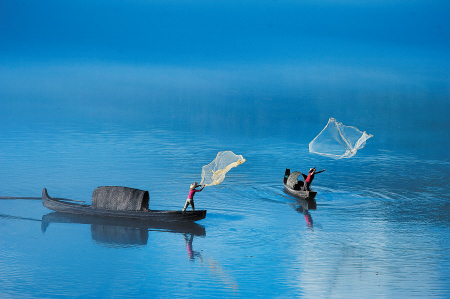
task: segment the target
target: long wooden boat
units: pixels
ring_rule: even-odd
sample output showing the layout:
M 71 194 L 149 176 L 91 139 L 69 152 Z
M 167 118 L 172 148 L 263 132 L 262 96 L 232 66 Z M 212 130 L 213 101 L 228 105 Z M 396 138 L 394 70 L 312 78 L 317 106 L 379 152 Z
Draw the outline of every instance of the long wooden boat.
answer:
M 314 207 L 315 209 L 315 197 L 317 193 L 318 192 L 312 191 L 305 191 L 301 190 L 303 186 L 303 181 L 298 181 L 298 177 L 302 175 L 300 172 L 296 172 L 290 173 L 290 169 L 286 169 L 285 175 L 283 179 L 284 187 L 284 192 L 298 199 L 305 200 L 309 202 L 310 202 L 314 201 Z
M 115 217 L 133 219 L 157 221 L 197 221 L 205 218 L 207 210 L 184 211 L 186 212 L 170 210 L 149 210 L 151 209 L 133 211 L 119 210 L 114 210 L 95 208 L 90 205 L 73 202 L 73 200 L 61 198 L 52 198 L 49 196 L 46 187 L 42 191 L 42 202 L 44 206 L 51 210 L 58 212 L 74 214 L 110 217 Z

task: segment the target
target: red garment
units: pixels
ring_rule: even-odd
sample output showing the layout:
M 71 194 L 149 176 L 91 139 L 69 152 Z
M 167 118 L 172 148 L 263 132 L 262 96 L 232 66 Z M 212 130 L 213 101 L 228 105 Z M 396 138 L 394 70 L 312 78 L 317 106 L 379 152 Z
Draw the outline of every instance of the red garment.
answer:
M 305 182 L 310 183 L 312 182 L 314 178 L 314 174 L 313 173 L 309 173 L 306 179 L 305 178 Z
M 195 194 L 195 192 L 199 192 L 202 190 L 191 189 L 188 196 L 189 199 L 193 199 L 193 198 Z

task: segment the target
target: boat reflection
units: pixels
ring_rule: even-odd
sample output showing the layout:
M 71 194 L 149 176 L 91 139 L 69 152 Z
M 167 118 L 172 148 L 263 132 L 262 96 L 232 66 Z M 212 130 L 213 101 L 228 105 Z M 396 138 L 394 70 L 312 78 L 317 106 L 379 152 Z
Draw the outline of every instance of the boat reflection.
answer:
M 84 215 L 71 214 L 65 213 L 53 212 L 42 216 L 41 230 L 44 234 L 51 223 L 68 223 L 87 224 L 91 225 L 91 236 L 93 241 L 98 244 L 110 247 L 120 247 L 143 246 L 147 245 L 148 239 L 148 231 L 160 231 L 174 233 L 184 234 L 188 247 L 188 256 L 190 259 L 196 256 L 196 252 L 192 251 L 192 243 L 194 236 L 206 236 L 205 227 L 193 222 L 179 222 L 145 221 L 134 219 L 125 219 Z

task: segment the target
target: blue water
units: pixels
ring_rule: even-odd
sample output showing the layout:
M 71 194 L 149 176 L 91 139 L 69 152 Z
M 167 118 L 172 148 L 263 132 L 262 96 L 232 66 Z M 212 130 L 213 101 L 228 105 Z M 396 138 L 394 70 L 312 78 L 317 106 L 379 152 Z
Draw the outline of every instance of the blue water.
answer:
M 449 144 L 450 83 L 448 3 L 440 1 L 358 3 L 331 1 L 293 3 L 289 1 L 219 3 L 170 1 L 166 4 L 151 1 L 67 3 L 49 0 L 42 3 L 5 1 L 0 26 L 0 144 L 0 298 L 131 298 L 205 297 L 358 298 L 450 298 Z M 3 199 L 7 197 L 39 197 L 44 186 L 51 196 L 90 201 L 93 189 L 102 185 L 118 185 L 149 190 L 151 209 L 182 209 L 191 183 L 201 179 L 201 169 L 225 149 L 245 157 L 245 163 L 231 170 L 220 185 L 207 187 L 195 196 L 195 208 L 208 210 L 206 218 L 191 226 L 129 223 L 59 215 L 43 207 L 39 199 Z M 336 160 L 308 153 L 308 143 L 321 131 L 331 117 L 375 136 L 353 158 Z M 313 166 L 327 171 L 317 175 L 312 186 L 318 193 L 316 210 L 306 210 L 294 199 L 283 192 L 282 178 L 286 168 L 305 172 Z

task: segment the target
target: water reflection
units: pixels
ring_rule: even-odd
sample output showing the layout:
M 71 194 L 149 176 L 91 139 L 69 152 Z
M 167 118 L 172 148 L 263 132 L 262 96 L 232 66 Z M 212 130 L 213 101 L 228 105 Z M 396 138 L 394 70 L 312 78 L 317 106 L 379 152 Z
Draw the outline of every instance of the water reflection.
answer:
M 5 214 L 0 214 L 0 218 L 3 219 L 10 219 L 21 220 L 38 221 L 38 222 L 42 220 L 31 218 L 18 216 L 14 216 Z
M 290 204 L 293 208 L 296 211 L 304 215 L 304 217 L 306 221 L 307 227 L 312 230 L 313 228 L 313 220 L 311 215 L 308 210 L 316 210 L 316 203 L 315 199 L 312 200 L 296 199 L 296 203 L 292 203 Z
M 191 222 L 178 222 L 146 221 L 131 219 L 122 219 L 84 215 L 69 214 L 64 213 L 53 212 L 42 216 L 41 230 L 44 234 L 51 223 L 66 223 L 91 224 L 91 236 L 93 241 L 97 244 L 112 247 L 118 247 L 143 246 L 147 245 L 148 239 L 148 231 L 160 231 L 184 234 L 185 240 L 189 236 L 187 244 L 188 246 L 188 254 L 189 258 L 196 256 L 197 253 L 192 250 L 192 244 L 194 236 L 206 236 L 205 228 L 198 224 Z
M 189 260 L 194 261 L 196 256 L 197 257 L 199 258 L 202 263 L 203 261 L 202 257 L 200 253 L 201 252 L 195 251 L 193 250 L 193 246 L 192 246 L 194 235 L 195 234 L 189 233 L 185 233 L 184 236 L 185 241 L 187 249 L 188 255 Z
M 308 228 L 312 229 L 313 227 L 313 220 L 311 215 L 308 210 L 309 209 L 305 209 L 300 205 L 293 205 L 295 210 L 298 212 L 303 214 L 305 218 Z

